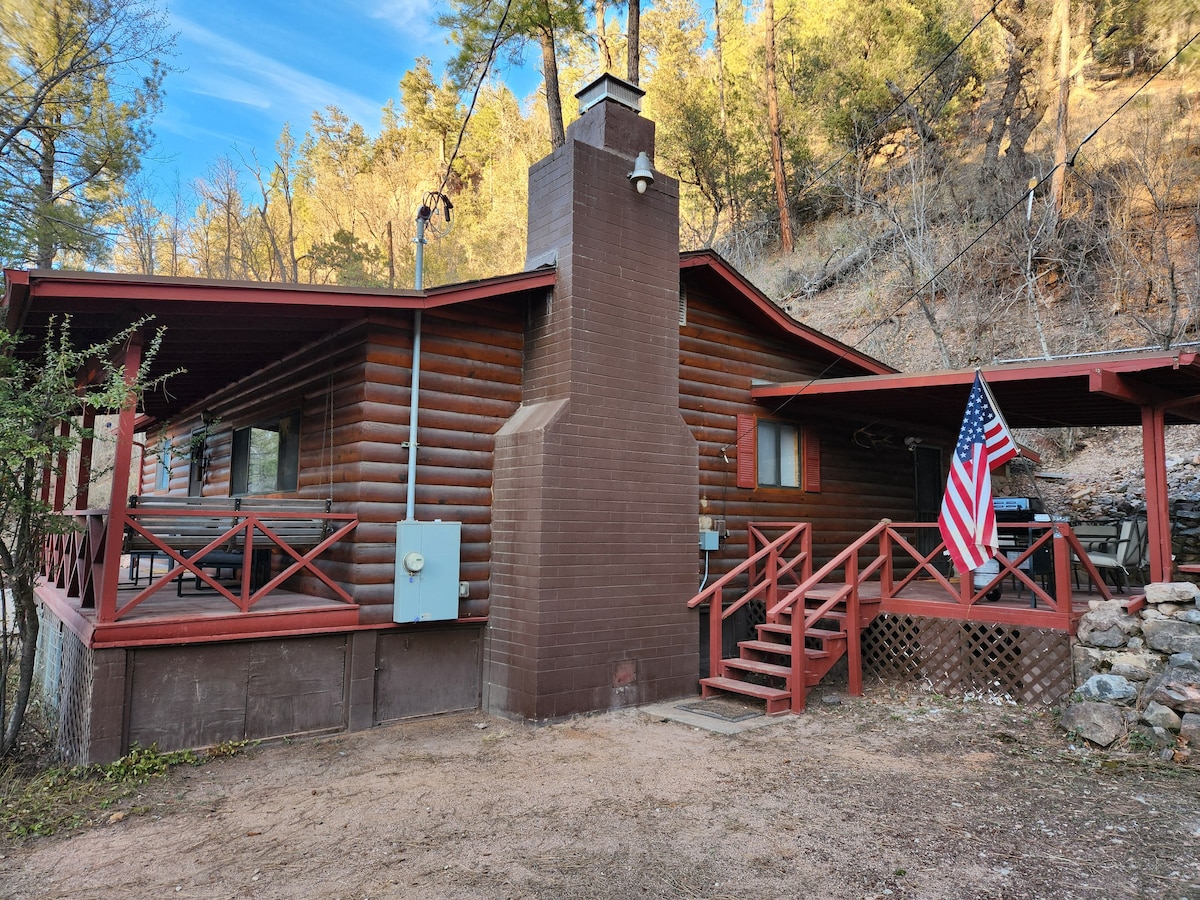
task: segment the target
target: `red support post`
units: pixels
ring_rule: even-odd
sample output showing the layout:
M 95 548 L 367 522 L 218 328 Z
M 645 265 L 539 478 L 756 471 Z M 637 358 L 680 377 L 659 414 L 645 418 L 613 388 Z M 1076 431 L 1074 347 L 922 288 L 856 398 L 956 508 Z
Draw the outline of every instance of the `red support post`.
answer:
M 97 573 L 100 586 L 97 620 L 101 624 L 115 621 L 123 535 L 125 524 L 136 412 L 135 403 L 136 398 L 131 391 L 119 414 L 112 478 L 112 489 L 101 572 Z M 123 367 L 125 382 L 130 385 L 135 381 L 141 364 L 142 346 L 140 334 L 134 334 L 126 346 Z
M 721 591 L 716 591 L 710 600 L 709 619 L 709 669 L 708 673 L 710 677 L 718 677 L 724 674 L 721 662 L 723 649 L 722 636 L 723 621 L 722 616 L 722 600 Z
M 856 552 L 846 560 L 846 579 L 850 588 L 846 610 L 848 681 L 848 688 L 850 696 L 861 696 L 863 692 L 862 683 L 861 638 L 861 619 L 858 578 L 858 558 Z
M 1054 525 L 1052 539 L 1054 575 L 1054 595 L 1056 610 L 1060 617 L 1062 630 L 1070 633 L 1073 599 L 1071 548 L 1064 537 L 1059 526 Z
M 82 425 L 84 432 L 80 444 L 80 453 L 77 472 L 75 508 L 80 511 L 87 508 L 89 497 L 93 448 L 92 430 L 94 429 L 96 414 L 94 409 L 90 406 L 85 409 L 82 420 Z
M 55 512 L 60 513 L 65 509 L 66 476 L 68 461 L 68 455 L 66 449 L 60 449 L 56 460 L 54 472 L 54 495 L 53 508 Z M 62 440 L 64 448 L 66 440 L 70 435 L 71 423 L 65 419 L 59 423 L 59 436 Z
M 1151 580 L 1157 582 L 1171 581 L 1172 575 L 1172 547 L 1165 456 L 1165 416 L 1162 407 L 1142 406 L 1142 429 L 1147 519 L 1149 568 Z

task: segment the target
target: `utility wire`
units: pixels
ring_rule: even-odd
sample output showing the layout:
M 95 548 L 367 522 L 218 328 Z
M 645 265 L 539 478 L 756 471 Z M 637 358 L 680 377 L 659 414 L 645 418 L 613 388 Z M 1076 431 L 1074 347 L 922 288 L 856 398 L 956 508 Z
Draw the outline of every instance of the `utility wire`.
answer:
M 1197 32 L 1184 44 L 1134 92 L 1128 97 L 1115 109 L 1090 133 L 1077 146 L 1067 161 L 1067 166 L 1073 166 L 1076 156 L 1083 146 L 1087 143 L 1113 118 L 1147 86 L 1184 52 L 1190 45 L 1200 37 L 1200 32 Z
M 872 130 L 878 129 L 891 119 L 950 58 L 956 54 L 970 37 L 995 10 L 1003 0 L 996 0 L 990 8 L 976 20 L 968 31 L 937 63 L 917 84 L 894 105 L 890 111 L 878 118 L 872 126 Z M 822 180 L 845 160 L 853 152 L 848 149 L 832 163 L 798 189 L 798 194 L 802 194 L 815 184 Z
M 452 168 L 462 144 L 469 121 L 473 113 L 482 85 L 486 79 L 489 70 L 494 58 L 513 0 L 506 0 L 504 10 L 485 59 L 481 68 L 469 106 L 462 123 L 454 149 L 448 161 L 445 173 L 440 186 L 433 199 L 434 209 L 439 199 L 445 199 L 444 192 L 452 172 Z
M 1016 209 L 1062 166 L 1072 168 L 1079 151 L 1131 101 L 1187 49 L 1200 35 L 1198 31 L 1139 87 L 1116 108 L 1080 142 L 1064 162 L 1056 164 L 1052 169 L 1022 192 L 1016 201 L 923 283 L 912 292 L 853 345 L 842 351 L 816 375 L 811 378 L 790 396 L 785 398 L 773 411 L 777 414 L 793 400 L 845 359 L 849 351 L 856 350 L 888 321 L 894 317 L 918 296 L 951 266 L 960 259 Z

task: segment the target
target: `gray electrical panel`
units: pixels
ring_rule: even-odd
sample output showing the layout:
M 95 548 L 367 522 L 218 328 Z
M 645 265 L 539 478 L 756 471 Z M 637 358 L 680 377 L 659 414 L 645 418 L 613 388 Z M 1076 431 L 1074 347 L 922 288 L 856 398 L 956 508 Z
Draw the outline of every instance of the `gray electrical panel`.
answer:
M 403 521 L 398 523 L 397 532 L 393 622 L 402 623 L 451 620 L 458 618 L 461 523 L 436 521 L 430 522 Z

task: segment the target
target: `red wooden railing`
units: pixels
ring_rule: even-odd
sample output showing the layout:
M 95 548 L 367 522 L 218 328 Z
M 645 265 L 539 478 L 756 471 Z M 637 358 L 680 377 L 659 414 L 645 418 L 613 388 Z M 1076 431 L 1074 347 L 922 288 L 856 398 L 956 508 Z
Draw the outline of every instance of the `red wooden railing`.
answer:
M 879 583 L 869 596 L 884 601 L 905 600 L 905 591 L 921 582 L 921 597 L 910 596 L 914 608 L 925 603 L 929 615 L 938 615 L 938 607 L 955 606 L 960 618 L 971 618 L 971 611 L 1008 577 L 1030 591 L 1030 605 L 1037 608 L 1035 617 L 1047 627 L 1070 630 L 1072 610 L 1072 571 L 1078 564 L 1106 599 L 1112 596 L 1069 525 L 1062 523 L 1000 523 L 1002 536 L 1010 532 L 1022 540 L 996 556 L 998 572 L 977 586 L 971 573 L 952 581 L 938 569 L 946 551 L 936 523 L 895 523 L 884 519 L 814 572 L 811 568 L 811 526 L 806 523 L 759 523 L 750 526 L 749 558 L 688 601 L 691 608 L 709 602 L 709 676 L 722 676 L 722 623 L 751 600 L 763 599 L 768 623 L 802 623 L 805 635 L 838 606 L 845 604 L 850 694 L 861 694 L 861 592 L 870 581 Z M 804 709 L 806 653 L 792 652 L 790 686 L 793 712 Z M 1030 573 L 1032 559 L 1049 549 L 1053 588 L 1043 587 Z M 723 592 L 744 575 L 749 585 L 731 604 L 723 604 Z M 932 530 L 936 538 L 927 552 L 918 551 L 916 534 Z M 929 600 L 929 585 L 942 589 L 944 599 Z M 793 632 L 792 647 L 803 647 L 803 637 Z M 772 540 L 764 537 L 767 529 L 784 532 Z M 989 622 L 995 616 L 980 613 L 975 618 Z
M 748 558 L 691 599 L 688 604 L 690 609 L 709 602 L 709 675 L 721 675 L 722 641 L 723 622 L 753 600 L 762 600 L 768 609 L 779 604 L 781 585 L 801 583 L 811 577 L 811 525 L 807 523 L 750 523 L 748 527 Z M 723 601 L 724 592 L 744 577 L 749 581 L 745 591 L 727 606 Z M 782 532 L 772 539 L 767 533 L 772 531 Z
M 268 510 L 237 511 L 231 502 L 229 509 L 126 509 L 114 517 L 106 510 L 87 510 L 64 514 L 71 524 L 49 537 L 43 559 L 43 574 L 49 583 L 78 599 L 82 608 L 97 608 L 97 623 L 112 623 L 130 614 L 136 607 L 180 577 L 195 578 L 235 605 L 241 613 L 248 613 L 258 601 L 296 574 L 307 572 L 326 585 L 338 601 L 353 604 L 353 598 L 314 563 L 328 548 L 351 532 L 359 522 L 354 513 Z M 101 590 L 108 542 L 122 542 L 126 535 L 137 535 L 170 561 L 171 568 L 163 575 L 151 575 L 146 586 L 124 601 Z M 171 547 L 170 539 L 158 535 L 143 521 L 168 515 L 172 517 L 192 517 L 222 521 L 221 530 L 212 532 L 212 540 L 200 549 Z M 204 554 L 235 544 L 245 559 L 236 593 L 205 570 Z M 324 523 L 319 540 L 303 547 L 295 547 L 277 533 L 280 520 L 317 520 Z M 285 558 L 280 570 L 261 586 L 252 586 L 252 561 L 256 544 L 258 549 L 269 549 Z

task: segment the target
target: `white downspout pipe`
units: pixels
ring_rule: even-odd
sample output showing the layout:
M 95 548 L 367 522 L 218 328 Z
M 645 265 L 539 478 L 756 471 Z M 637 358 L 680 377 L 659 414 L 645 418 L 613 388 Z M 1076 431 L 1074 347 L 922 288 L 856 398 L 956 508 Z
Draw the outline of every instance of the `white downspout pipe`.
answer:
M 419 308 L 414 311 L 414 332 L 412 352 L 409 439 L 403 446 L 408 449 L 406 512 L 405 521 L 415 521 L 416 462 L 418 418 L 422 321 L 422 312 Z M 432 213 L 428 206 L 423 205 L 418 212 L 416 220 L 416 239 L 414 288 L 418 291 L 423 291 L 423 261 L 426 225 Z

